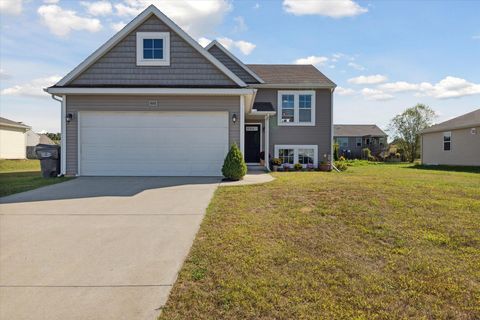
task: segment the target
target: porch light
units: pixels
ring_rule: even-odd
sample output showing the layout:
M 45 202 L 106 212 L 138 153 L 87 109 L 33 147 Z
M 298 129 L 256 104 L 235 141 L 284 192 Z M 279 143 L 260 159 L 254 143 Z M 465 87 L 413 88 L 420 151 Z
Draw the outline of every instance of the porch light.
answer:
M 66 116 L 66 122 L 69 123 L 71 122 L 73 118 L 73 114 L 72 113 L 68 113 Z
M 237 115 L 234 113 L 232 116 L 232 122 L 235 124 L 237 120 Z

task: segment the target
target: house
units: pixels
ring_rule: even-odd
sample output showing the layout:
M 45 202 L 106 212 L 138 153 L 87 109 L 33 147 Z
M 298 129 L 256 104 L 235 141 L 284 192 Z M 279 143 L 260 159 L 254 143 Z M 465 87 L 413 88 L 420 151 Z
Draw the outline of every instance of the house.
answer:
M 372 155 L 378 155 L 383 151 L 385 151 L 388 145 L 387 140 L 388 135 L 375 124 L 355 125 L 336 124 L 334 127 L 334 141 L 339 145 L 339 154 L 349 158 L 362 158 L 362 149 L 366 148 L 370 149 Z
M 16 122 L 5 118 L 0 117 L 0 159 L 26 159 L 26 133 L 30 128 L 30 127 L 20 122 Z
M 441 123 L 437 124 L 425 129 L 421 133 L 421 156 L 422 164 L 433 165 L 451 165 L 474 166 L 480 166 L 480 108 L 474 111 Z
M 26 155 L 28 159 L 36 159 L 37 157 L 35 153 L 35 147 L 39 144 L 43 144 L 54 145 L 55 143 L 45 134 L 40 134 L 35 132 L 29 129 L 26 133 L 27 137 L 26 148 Z
M 315 165 L 332 157 L 332 97 L 335 84 L 312 65 L 246 65 L 216 41 L 204 48 L 152 4 L 55 85 L 45 90 L 62 104 L 62 172 L 68 175 L 90 176 L 94 175 L 177 176 L 220 176 L 223 162 L 230 145 L 237 143 L 248 163 L 259 164 L 261 151 L 272 157 L 279 157 L 290 166 L 296 163 Z

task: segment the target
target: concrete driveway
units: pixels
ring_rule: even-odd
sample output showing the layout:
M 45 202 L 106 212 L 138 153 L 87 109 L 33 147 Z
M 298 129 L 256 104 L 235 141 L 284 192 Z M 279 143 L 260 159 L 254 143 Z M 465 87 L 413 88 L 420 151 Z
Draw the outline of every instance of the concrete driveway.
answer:
M 77 179 L 0 199 L 0 319 L 116 319 L 155 319 L 167 299 L 168 294 L 189 251 L 208 204 L 219 182 L 219 178 L 151 177 L 83 177 Z

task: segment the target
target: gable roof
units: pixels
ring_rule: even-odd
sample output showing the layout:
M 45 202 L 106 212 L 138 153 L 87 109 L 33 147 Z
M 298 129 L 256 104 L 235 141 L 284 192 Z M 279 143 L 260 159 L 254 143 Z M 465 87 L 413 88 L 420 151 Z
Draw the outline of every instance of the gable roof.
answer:
M 126 36 L 150 17 L 154 15 L 169 27 L 191 46 L 202 55 L 211 63 L 221 71 L 229 78 L 241 87 L 245 87 L 248 85 L 213 56 L 170 19 L 157 8 L 153 5 L 151 5 L 136 17 L 98 49 L 89 56 L 81 63 L 63 78 L 54 86 L 64 86 L 73 80 L 117 44 Z
M 452 130 L 480 126 L 480 109 L 471 112 L 449 120 L 432 126 L 423 130 L 421 134 L 426 133 Z
M 327 77 L 315 67 L 312 65 L 299 65 L 293 64 L 289 65 L 285 64 L 248 64 L 246 65 L 264 80 L 264 84 L 254 85 L 256 87 L 267 87 L 271 86 L 282 87 L 301 87 L 324 88 L 335 88 L 336 84 Z
M 12 120 L 7 119 L 2 117 L 0 117 L 0 125 L 10 127 L 19 128 L 30 129 L 30 126 L 24 124 L 20 122 L 16 122 Z
M 344 137 L 377 136 L 387 136 L 387 134 L 383 131 L 375 124 L 355 125 L 350 125 L 341 124 L 337 125 L 334 125 L 334 137 Z
M 264 83 L 263 79 L 261 78 L 254 72 L 249 68 L 240 60 L 229 51 L 220 43 L 216 40 L 214 40 L 204 48 L 208 51 L 209 51 L 214 47 L 218 48 L 221 51 L 229 58 L 240 67 L 260 83 Z

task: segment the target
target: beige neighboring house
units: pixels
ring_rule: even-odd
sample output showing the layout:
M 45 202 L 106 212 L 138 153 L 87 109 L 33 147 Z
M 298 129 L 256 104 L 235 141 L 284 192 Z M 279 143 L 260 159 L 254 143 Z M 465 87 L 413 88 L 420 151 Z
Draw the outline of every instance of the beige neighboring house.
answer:
M 480 109 L 438 124 L 432 126 L 422 131 L 421 136 L 421 142 L 422 164 L 433 165 L 452 165 L 475 166 L 480 166 Z
M 20 122 L 16 122 L 5 118 L 0 117 L 0 159 L 26 159 L 26 145 L 27 137 L 26 132 L 31 129 L 30 127 Z

